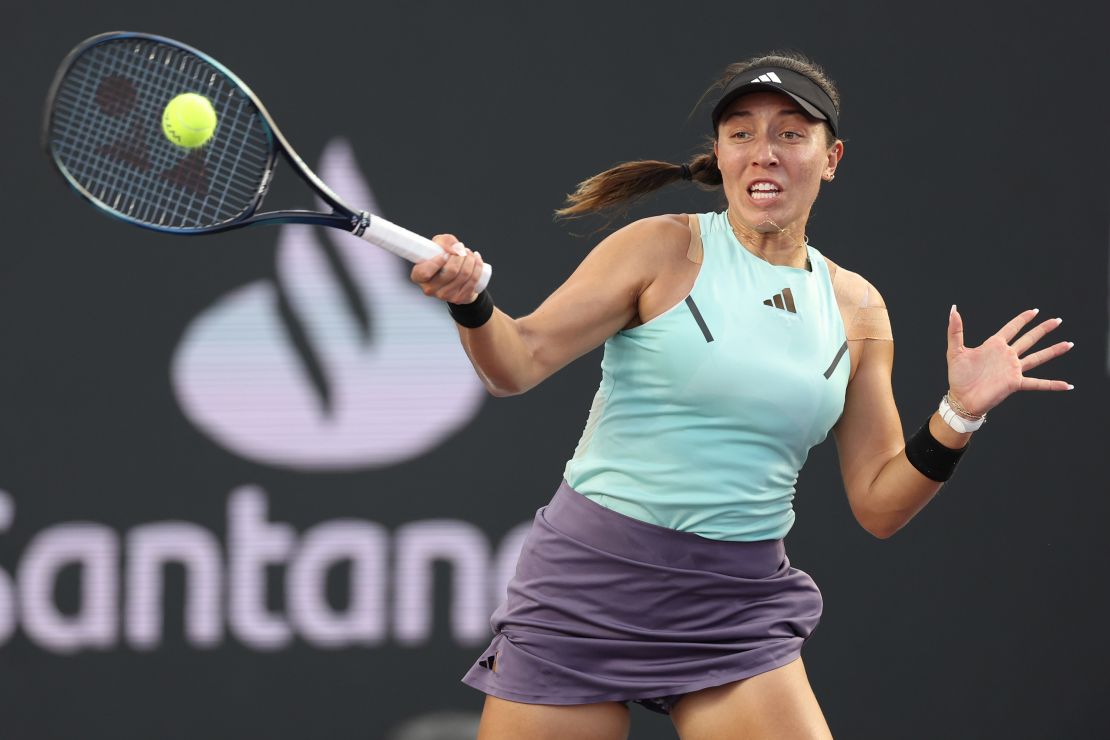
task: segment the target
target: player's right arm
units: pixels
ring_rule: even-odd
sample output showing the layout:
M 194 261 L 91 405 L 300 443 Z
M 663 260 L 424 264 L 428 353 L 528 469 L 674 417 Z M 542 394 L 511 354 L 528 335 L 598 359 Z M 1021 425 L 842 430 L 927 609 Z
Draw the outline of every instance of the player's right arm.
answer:
M 516 319 L 495 308 L 491 319 L 476 329 L 458 327 L 462 344 L 478 374 L 493 396 L 518 395 L 532 388 L 570 362 L 600 345 L 610 336 L 639 319 L 641 296 L 662 273 L 675 254 L 684 255 L 690 236 L 683 217 L 660 216 L 634 222 L 604 239 L 554 293 L 529 315 Z M 432 239 L 445 250 L 445 255 L 416 264 L 410 276 L 427 295 L 455 303 L 471 302 L 482 265 L 480 256 L 463 247 L 462 254 L 452 253 L 459 241 L 449 233 Z

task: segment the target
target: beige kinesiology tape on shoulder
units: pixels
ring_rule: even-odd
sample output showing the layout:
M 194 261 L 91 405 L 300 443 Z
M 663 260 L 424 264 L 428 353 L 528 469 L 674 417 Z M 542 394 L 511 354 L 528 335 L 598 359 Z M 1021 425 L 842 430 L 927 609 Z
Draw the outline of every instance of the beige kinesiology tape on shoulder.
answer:
M 858 274 L 846 269 L 838 267 L 826 258 L 830 269 L 830 276 L 841 312 L 845 319 L 847 340 L 868 339 L 893 340 L 888 310 L 868 281 Z

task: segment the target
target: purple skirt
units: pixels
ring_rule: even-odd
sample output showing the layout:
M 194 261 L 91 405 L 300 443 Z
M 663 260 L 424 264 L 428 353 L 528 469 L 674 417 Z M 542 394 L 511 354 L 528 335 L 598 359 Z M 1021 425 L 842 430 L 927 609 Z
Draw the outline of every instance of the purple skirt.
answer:
M 809 575 L 790 566 L 782 540 L 747 542 L 714 540 L 637 520 L 599 505 L 575 491 L 564 481 L 549 504 L 539 510 L 523 546 L 506 601 L 490 617 L 495 638 L 463 678 L 464 683 L 495 697 L 522 703 L 565 705 L 631 700 L 666 714 L 683 694 L 761 674 L 794 661 L 821 619 L 822 595 Z

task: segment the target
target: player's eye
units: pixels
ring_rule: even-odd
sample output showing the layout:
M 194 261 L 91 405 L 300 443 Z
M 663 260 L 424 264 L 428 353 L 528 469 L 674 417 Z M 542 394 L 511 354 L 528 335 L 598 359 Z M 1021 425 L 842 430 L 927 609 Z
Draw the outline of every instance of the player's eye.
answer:
M 801 132 L 795 131 L 786 131 L 782 133 L 783 137 L 788 140 L 793 140 L 800 139 L 804 136 Z

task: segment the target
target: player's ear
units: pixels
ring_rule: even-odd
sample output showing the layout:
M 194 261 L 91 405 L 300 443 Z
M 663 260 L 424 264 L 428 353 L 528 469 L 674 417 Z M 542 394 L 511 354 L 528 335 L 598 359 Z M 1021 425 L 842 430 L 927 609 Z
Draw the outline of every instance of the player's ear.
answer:
M 827 152 L 827 158 L 826 167 L 821 178 L 827 181 L 832 181 L 835 176 L 835 172 L 839 162 L 843 156 L 844 150 L 844 144 L 842 140 L 837 139 Z

